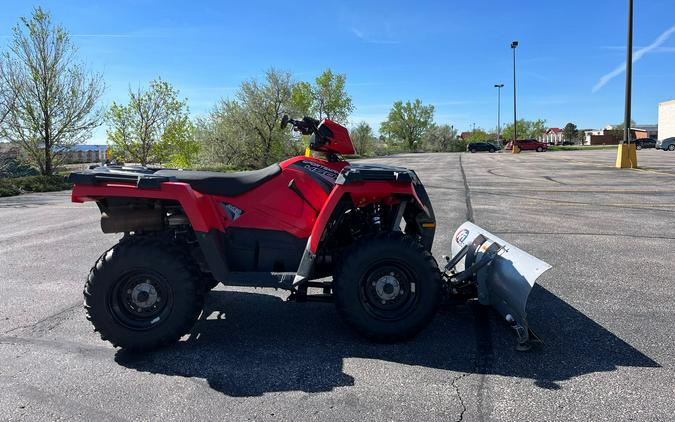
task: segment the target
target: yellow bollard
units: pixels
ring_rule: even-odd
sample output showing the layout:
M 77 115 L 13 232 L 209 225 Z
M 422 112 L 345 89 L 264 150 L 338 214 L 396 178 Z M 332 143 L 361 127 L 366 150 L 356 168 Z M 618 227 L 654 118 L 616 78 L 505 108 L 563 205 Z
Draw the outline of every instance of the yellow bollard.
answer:
M 521 152 L 521 149 L 517 144 L 513 143 L 512 148 L 512 154 L 517 154 Z
M 638 168 L 637 158 L 636 145 L 633 143 L 618 144 L 616 163 L 615 164 L 615 168 Z

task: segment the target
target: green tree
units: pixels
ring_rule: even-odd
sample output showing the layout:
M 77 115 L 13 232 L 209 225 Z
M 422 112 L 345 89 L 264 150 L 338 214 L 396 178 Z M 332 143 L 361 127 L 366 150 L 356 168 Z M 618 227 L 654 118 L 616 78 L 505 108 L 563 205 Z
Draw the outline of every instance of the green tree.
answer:
M 242 83 L 233 100 L 222 100 L 207 117 L 198 121 L 197 128 L 197 137 L 205 153 L 214 153 L 210 158 L 202 154 L 202 159 L 210 164 L 223 164 L 237 167 L 252 168 L 261 168 L 301 151 L 300 142 L 291 133 L 289 129 L 281 129 L 280 124 L 282 116 L 300 105 L 293 97 L 294 84 L 289 73 L 271 69 L 266 72 L 264 81 L 254 79 Z
M 465 138 L 466 141 L 471 142 L 476 142 L 488 140 L 490 136 L 487 132 L 480 128 L 475 128 L 470 132 L 469 136 Z
M 608 133 L 613 136 L 616 140 L 621 141 L 624 139 L 624 124 L 623 122 L 616 125 L 611 125 L 612 129 L 609 130 Z M 633 128 L 637 125 L 635 121 L 631 119 L 630 124 L 631 128 Z M 630 135 L 632 139 L 634 137 L 634 133 L 632 131 Z
M 309 116 L 321 119 L 325 117 L 342 124 L 346 124 L 350 113 L 354 110 L 351 98 L 345 89 L 346 81 L 346 75 L 342 74 L 334 74 L 331 69 L 327 69 L 319 76 L 315 80 L 314 86 L 308 82 L 302 81 L 293 84 L 290 103 L 287 111 L 298 116 Z
M 371 150 L 376 140 L 372 129 L 368 123 L 363 121 L 356 126 L 350 130 L 350 136 L 354 144 L 357 153 L 361 156 L 366 156 Z
M 83 142 L 90 137 L 93 129 L 100 125 L 101 111 L 95 106 L 103 93 L 104 86 L 101 75 L 88 72 L 76 59 L 76 48 L 71 42 L 68 32 L 62 26 L 53 24 L 49 13 L 39 7 L 34 9 L 30 18 L 21 17 L 19 22 L 13 29 L 13 36 L 7 52 L 2 53 L 0 102 L 5 109 L 1 114 L 0 136 L 18 144 L 26 158 L 37 167 L 43 175 L 51 175 L 66 156 L 65 152 L 77 144 Z
M 586 138 L 586 132 L 583 130 L 578 130 L 577 133 L 577 138 L 576 136 L 575 140 L 578 140 L 582 145 Z
M 351 98 L 345 90 L 346 78 L 346 74 L 334 74 L 330 68 L 315 79 L 315 86 L 313 90 L 314 110 L 320 120 L 325 117 L 339 123 L 346 123 L 349 115 L 354 109 Z
M 240 133 L 250 131 L 256 138 L 247 149 L 255 166 L 260 167 L 269 165 L 286 156 L 289 144 L 289 131 L 280 129 L 280 123 L 285 111 L 291 103 L 292 91 L 291 73 L 271 69 L 266 72 L 265 81 L 260 83 L 256 80 L 243 82 L 237 95 L 237 103 L 231 105 L 230 110 L 233 114 Z
M 165 81 L 159 79 L 150 82 L 148 90 L 129 91 L 129 103 L 124 105 L 113 102 L 105 117 L 108 126 L 107 135 L 114 156 L 129 161 L 137 162 L 143 165 L 151 163 L 166 163 L 174 159 L 178 162 L 189 164 L 191 159 L 196 156 L 192 136 L 192 126 L 188 118 L 187 99 L 180 100 L 178 91 Z
M 579 132 L 576 125 L 570 122 L 571 123 L 567 123 L 563 130 L 563 138 L 566 140 L 572 141 L 577 140 L 578 136 L 578 132 Z
M 246 155 L 251 146 L 246 143 L 255 141 L 250 135 L 241 131 L 239 127 L 238 116 L 241 111 L 239 105 L 234 101 L 220 101 L 207 116 L 198 118 L 195 125 L 195 136 L 201 147 L 199 160 L 202 164 L 212 166 L 226 166 L 237 167 L 247 165 L 243 164 L 249 160 L 248 164 L 255 159 Z
M 417 99 L 413 102 L 407 101 L 405 104 L 401 101 L 396 101 L 390 111 L 387 119 L 381 125 L 380 132 L 384 134 L 396 142 L 402 142 L 410 151 L 414 151 L 422 147 L 421 142 L 426 132 L 433 124 L 434 105 L 424 106 L 420 100 Z
M 5 59 L 3 55 L 0 55 L 0 136 L 3 125 L 14 105 L 18 93 L 9 89 L 10 85 L 3 77 L 6 73 L 4 61 Z
M 164 133 L 164 141 L 171 151 L 169 165 L 173 167 L 186 168 L 192 167 L 197 163 L 199 155 L 200 145 L 195 139 L 195 130 L 194 126 L 186 114 L 168 125 Z
M 312 108 L 314 103 L 314 91 L 312 85 L 307 82 L 302 81 L 293 85 L 291 93 L 291 106 L 289 112 L 298 116 L 299 117 L 309 116 L 312 112 Z
M 533 121 L 522 119 L 517 121 L 517 133 L 518 139 L 536 139 L 546 133 L 546 121 L 542 119 L 538 119 Z M 505 126 L 501 134 L 503 139 L 507 140 L 512 140 L 514 134 L 513 127 L 514 129 L 513 122 Z
M 423 144 L 428 150 L 436 152 L 452 152 L 463 151 L 465 148 L 465 142 L 460 139 L 457 139 L 457 131 L 449 125 L 445 124 L 443 125 L 434 125 L 429 128 L 424 135 Z

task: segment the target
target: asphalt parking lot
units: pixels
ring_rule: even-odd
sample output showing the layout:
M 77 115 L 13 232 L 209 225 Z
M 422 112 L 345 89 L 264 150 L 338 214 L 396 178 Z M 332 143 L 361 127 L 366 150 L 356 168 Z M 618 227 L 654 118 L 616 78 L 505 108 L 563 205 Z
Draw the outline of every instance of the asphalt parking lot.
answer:
M 116 350 L 98 338 L 84 317 L 81 292 L 86 275 L 99 254 L 117 241 L 115 236 L 101 234 L 95 205 L 70 204 L 68 191 L 0 199 L 0 419 L 5 420 L 473 420 L 672 420 L 675 413 L 675 272 L 672 265 L 675 240 L 675 153 L 649 150 L 639 151 L 640 170 L 613 169 L 614 151 L 603 151 L 507 154 L 415 154 L 369 160 L 414 168 L 427 187 L 439 222 L 433 253 L 437 258 L 449 252 L 449 238 L 467 218 L 553 265 L 539 280 L 528 306 L 530 325 L 545 342 L 524 353 L 514 351 L 515 336 L 497 314 L 474 303 L 443 308 L 429 328 L 409 343 L 379 346 L 360 339 L 339 321 L 332 305 L 287 303 L 283 292 L 219 287 L 209 295 L 204 316 L 189 336 L 176 346 L 138 356 Z

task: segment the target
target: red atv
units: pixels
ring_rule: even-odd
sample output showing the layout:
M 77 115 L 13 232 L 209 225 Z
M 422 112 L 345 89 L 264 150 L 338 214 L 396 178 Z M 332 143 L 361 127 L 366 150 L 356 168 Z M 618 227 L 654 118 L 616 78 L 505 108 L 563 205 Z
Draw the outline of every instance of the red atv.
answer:
M 457 296 L 474 298 L 496 307 L 519 331 L 521 343 L 527 342 L 528 333 L 524 306 L 535 279 L 549 266 L 468 222 L 458 229 L 452 241 L 454 256 L 441 272 L 430 252 L 436 227 L 434 213 L 428 195 L 415 172 L 406 168 L 367 164 L 348 164 L 340 155 L 356 153 L 346 128 L 326 119 L 320 122 L 307 117 L 297 121 L 284 116 L 281 125 L 310 136 L 310 149 L 325 154 L 325 160 L 302 155 L 256 171 L 226 173 L 116 166 L 102 166 L 70 174 L 73 202 L 95 201 L 101 212 L 101 227 L 104 233 L 125 233 L 120 242 L 103 254 L 91 270 L 84 290 L 86 314 L 102 337 L 116 346 L 138 350 L 170 344 L 189 332 L 201 312 L 205 294 L 219 283 L 231 286 L 268 287 L 289 290 L 289 301 L 334 301 L 341 317 L 361 334 L 378 341 L 400 341 L 415 335 L 431 321 L 443 297 Z M 322 294 L 308 294 L 318 287 Z

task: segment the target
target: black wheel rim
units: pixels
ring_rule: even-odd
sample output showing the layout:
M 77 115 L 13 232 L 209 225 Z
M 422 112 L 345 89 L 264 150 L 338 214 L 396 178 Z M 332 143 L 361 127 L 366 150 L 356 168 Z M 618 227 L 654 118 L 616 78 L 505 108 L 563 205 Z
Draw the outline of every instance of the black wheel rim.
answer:
M 142 331 L 151 329 L 163 323 L 171 312 L 173 305 L 173 291 L 170 285 L 162 275 L 150 270 L 144 269 L 130 271 L 120 277 L 110 293 L 108 299 L 109 310 L 116 322 L 129 329 Z
M 380 320 L 393 321 L 402 319 L 409 315 L 415 308 L 417 303 L 419 286 L 412 272 L 403 263 L 387 261 L 376 264 L 370 267 L 361 281 L 360 290 L 360 300 L 363 307 L 368 314 Z

